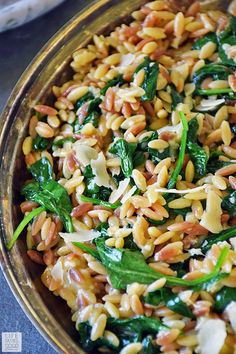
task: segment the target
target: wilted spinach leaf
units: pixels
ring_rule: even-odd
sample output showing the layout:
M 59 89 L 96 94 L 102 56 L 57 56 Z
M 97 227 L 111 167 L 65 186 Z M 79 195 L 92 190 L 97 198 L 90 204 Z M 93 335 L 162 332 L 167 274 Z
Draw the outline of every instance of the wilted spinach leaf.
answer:
M 234 162 L 228 161 L 219 160 L 215 155 L 211 155 L 207 164 L 207 173 L 210 173 L 215 174 L 216 171 L 233 163 Z
M 209 33 L 203 37 L 195 41 L 192 47 L 193 50 L 198 50 L 202 48 L 203 46 L 204 45 L 208 43 L 208 42 L 212 42 L 216 44 L 217 46 L 218 44 L 218 40 L 216 34 L 212 32 Z
M 197 179 L 198 179 L 206 175 L 206 169 L 208 158 L 208 156 L 205 150 L 198 144 L 197 139 L 197 133 L 199 126 L 197 119 L 198 118 L 195 118 L 191 119 L 188 125 L 189 127 L 188 131 L 187 144 L 187 152 L 188 152 L 193 163 L 195 168 L 195 175 Z
M 167 288 L 163 288 L 153 292 L 149 292 L 148 295 L 143 298 L 144 302 L 156 306 L 160 304 L 162 302 L 164 302 L 165 306 L 169 308 L 171 310 L 186 317 L 193 318 L 195 318 L 193 314 L 186 304 L 181 300 L 179 296 L 171 291 L 171 289 Z
M 193 44 L 192 49 L 200 49 L 206 44 L 209 42 L 212 42 L 216 44 L 217 46 L 218 44 L 218 40 L 216 34 L 212 32 L 209 33 L 205 36 L 196 40 Z
M 128 319 L 117 319 L 109 317 L 107 320 L 107 324 L 106 328 L 114 333 L 119 337 L 120 341 L 120 349 L 125 346 L 131 343 L 137 342 L 141 342 L 145 338 L 147 334 L 151 334 L 155 335 L 161 330 L 168 330 L 168 327 L 162 324 L 160 320 L 150 317 L 142 316 L 138 316 Z
M 122 204 L 118 201 L 114 203 L 110 203 L 106 201 L 100 199 L 88 197 L 83 195 L 80 196 L 81 201 L 86 202 L 93 203 L 91 204 L 97 205 L 101 205 L 105 207 L 113 209 L 116 209 Z
M 51 180 L 47 182 L 33 182 L 26 185 L 22 188 L 22 193 L 28 201 L 29 200 L 33 201 L 43 206 L 44 206 L 46 210 L 57 214 L 63 223 L 65 228 L 67 232 L 73 232 L 73 226 L 72 221 L 70 215 L 72 208 L 70 199 L 67 192 L 64 187 L 54 180 Z
M 83 251 L 91 255 L 95 258 L 99 260 L 100 260 L 98 252 L 91 247 L 85 244 L 86 243 L 78 242 L 72 242 L 74 245 L 78 247 Z
M 222 206 L 222 209 L 227 210 L 231 217 L 232 216 L 236 216 L 236 190 L 230 190 L 228 195 L 223 198 L 221 206 Z
M 107 201 L 108 200 L 111 193 L 111 189 L 107 187 L 102 186 L 98 186 L 95 182 L 95 176 L 92 171 L 92 169 L 90 165 L 87 165 L 84 170 L 85 184 L 86 184 L 85 193 L 84 191 L 85 196 L 89 197 L 103 201 Z
M 201 248 L 202 252 L 205 253 L 210 249 L 213 244 L 218 244 L 216 243 L 225 241 L 229 240 L 232 237 L 236 236 L 236 226 L 235 226 L 228 229 L 224 230 L 217 234 L 209 234 L 206 238 L 202 243 Z
M 183 112 L 179 112 L 183 128 L 180 147 L 179 151 L 179 155 L 175 169 L 171 175 L 170 179 L 168 183 L 167 188 L 170 189 L 174 188 L 176 184 L 178 176 L 182 168 L 183 163 L 184 159 L 187 141 L 188 128 L 188 124 L 185 116 Z
M 56 140 L 53 142 L 53 146 L 59 147 L 63 147 L 64 143 L 69 142 L 75 143 L 74 142 L 77 140 L 73 137 L 67 137 L 60 139 Z
M 214 308 L 216 312 L 221 313 L 224 311 L 228 304 L 232 301 L 236 301 L 236 293 L 235 288 L 231 288 L 224 286 L 222 289 L 215 294 L 215 303 Z
M 35 180 L 35 181 L 28 184 L 23 187 L 21 192 L 25 197 L 28 200 L 34 201 L 44 207 L 48 211 L 54 212 L 59 216 L 63 223 L 65 228 L 69 232 L 73 232 L 73 228 L 72 221 L 70 215 L 72 208 L 70 199 L 68 194 L 64 187 L 57 182 L 53 180 L 52 168 L 47 158 L 43 157 L 42 159 L 31 165 L 30 170 Z
M 113 288 L 118 289 L 125 289 L 130 283 L 137 282 L 143 284 L 149 284 L 158 279 L 162 278 L 163 274 L 155 271 L 148 266 L 141 252 L 124 249 L 112 248 L 105 245 L 105 238 L 101 237 L 94 240 L 102 263 L 107 270 Z M 228 253 L 228 248 L 223 248 L 213 272 L 198 279 L 188 280 L 171 276 L 166 276 L 167 285 L 175 285 L 195 287 L 196 286 L 202 286 L 210 281 L 217 281 L 219 275 L 220 275 L 221 267 Z
M 145 337 L 142 342 L 143 348 L 142 350 L 143 354 L 155 354 L 159 353 L 158 345 L 155 342 L 155 340 L 153 340 L 153 337 L 149 335 L 150 336 Z
M 189 213 L 193 211 L 192 210 L 190 207 L 186 207 L 186 208 L 179 209 L 175 208 L 177 209 L 171 209 L 171 213 L 175 215 L 179 215 L 186 216 L 188 212 Z
M 76 121 L 74 123 L 74 132 L 76 133 L 80 131 L 83 127 L 85 125 L 88 123 L 91 123 L 96 129 L 98 126 L 99 122 L 99 118 L 101 114 L 101 110 L 99 106 L 102 101 L 101 98 L 97 97 L 99 98 L 95 98 L 89 102 L 87 109 L 86 117 L 85 118 L 82 124 L 79 124 L 78 120 L 76 118 Z
M 172 110 L 175 110 L 178 104 L 183 102 L 183 96 L 179 93 L 177 91 L 174 86 L 170 86 L 170 92 L 172 100 Z
M 156 93 L 156 89 L 157 79 L 159 71 L 159 67 L 157 63 L 156 62 L 152 62 L 149 57 L 145 57 L 143 62 L 137 67 L 133 75 L 137 74 L 142 68 L 145 72 L 145 75 L 144 80 L 141 86 L 145 91 L 145 94 L 141 97 L 141 101 L 152 101 L 154 98 Z
M 33 139 L 32 144 L 32 150 L 35 151 L 40 151 L 47 150 L 51 145 L 52 139 L 47 139 L 42 137 L 38 135 Z
M 196 87 L 196 88 L 200 88 L 200 86 L 202 82 L 205 78 L 210 77 L 214 80 L 227 80 L 230 72 L 230 69 L 227 67 L 221 64 L 220 64 L 211 63 L 204 66 L 200 69 L 195 72 L 193 76 L 193 82 L 195 83 Z
M 162 160 L 163 159 L 170 156 L 170 150 L 171 149 L 167 148 L 160 152 L 159 150 L 148 147 L 148 143 L 152 141 L 153 140 L 158 139 L 158 132 L 154 131 L 153 131 L 151 135 L 151 136 L 144 138 L 138 145 L 137 150 L 140 150 L 149 154 L 149 158 L 156 164 Z
M 121 161 L 121 167 L 123 174 L 124 172 L 125 177 L 130 177 L 132 173 L 133 169 L 133 154 L 136 149 L 137 145 L 138 144 L 132 144 L 127 142 L 123 139 L 118 139 L 113 145 L 110 149 L 109 152 L 116 155 L 120 157 Z
M 77 329 L 79 334 L 79 342 L 83 348 L 85 350 L 89 352 L 90 352 L 99 348 L 102 347 L 108 348 L 115 352 L 117 352 L 117 348 L 113 344 L 103 337 L 98 338 L 98 339 L 94 341 L 90 340 L 92 327 L 86 322 L 82 322 L 77 325 Z
M 123 75 L 121 74 L 119 75 L 113 79 L 109 80 L 105 86 L 101 89 L 100 93 L 101 95 L 105 95 L 107 90 L 108 90 L 109 87 L 117 86 L 121 86 L 122 85 L 126 82 L 123 78 Z
M 52 166 L 48 159 L 46 157 L 42 157 L 41 159 L 37 161 L 29 167 L 29 169 L 32 175 L 37 182 L 41 182 L 40 183 L 49 181 L 53 179 L 53 171 Z
M 81 107 L 82 107 L 83 104 L 93 99 L 94 99 L 94 94 L 93 96 L 92 92 L 88 91 L 85 95 L 78 99 L 75 104 L 75 111 L 76 111 Z
M 221 61 L 224 65 L 232 66 L 235 67 L 236 65 L 236 61 L 235 63 L 234 58 L 228 58 L 227 51 L 225 47 L 230 46 L 235 46 L 236 44 L 236 39 L 235 35 L 232 35 L 230 36 L 220 40 L 219 50 L 218 51 L 219 57 Z
M 151 345 L 143 340 L 147 340 L 147 334 L 155 336 L 161 330 L 168 330 L 168 327 L 164 325 L 157 319 L 149 317 L 143 316 L 138 316 L 128 319 L 116 319 L 109 316 L 107 320 L 106 329 L 116 334 L 119 339 L 119 347 L 114 347 L 108 340 L 103 337 L 100 338 L 95 341 L 91 341 L 90 337 L 91 333 L 91 327 L 88 323 L 84 322 L 79 324 L 77 328 L 79 335 L 79 340 L 81 344 L 85 350 L 90 351 L 98 348 L 102 346 L 109 348 L 114 352 L 120 352 L 122 348 L 131 343 L 140 342 L 144 341 L 144 348 L 151 348 Z M 148 351 L 144 351 L 145 354 L 150 354 L 154 352 Z

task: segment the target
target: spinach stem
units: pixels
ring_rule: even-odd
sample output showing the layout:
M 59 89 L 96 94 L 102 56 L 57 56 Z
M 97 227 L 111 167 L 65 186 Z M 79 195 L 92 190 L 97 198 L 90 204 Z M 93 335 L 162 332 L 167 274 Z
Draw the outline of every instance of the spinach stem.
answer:
M 188 124 L 187 120 L 183 112 L 179 112 L 183 128 L 182 136 L 181 139 L 181 143 L 180 147 L 178 160 L 175 168 L 169 180 L 167 188 L 170 189 L 174 188 L 176 184 L 178 176 L 181 170 L 183 164 L 185 153 L 187 140 Z
M 219 89 L 221 88 L 217 89 L 200 89 L 196 90 L 196 93 L 200 95 L 206 95 L 208 96 L 221 94 L 228 93 L 234 93 L 232 89 L 228 88 Z
M 99 260 L 100 260 L 99 255 L 99 253 L 95 250 L 92 248 L 81 242 L 75 241 L 77 242 L 72 242 L 72 244 L 76 246 L 77 247 L 78 247 L 83 251 L 91 255 L 95 258 Z
M 188 280 L 180 278 L 169 276 L 166 277 L 167 283 L 170 285 L 174 285 L 191 286 L 195 286 L 203 284 L 211 280 L 218 275 L 223 264 L 228 254 L 229 250 L 226 246 L 222 250 L 215 267 L 214 269 L 211 273 L 204 276 L 200 278 L 192 280 Z
M 89 202 L 96 205 L 101 205 L 107 207 L 111 209 L 116 209 L 122 204 L 119 202 L 113 203 L 109 203 L 109 202 L 94 198 L 83 196 L 85 195 L 81 195 L 80 198 L 81 201 L 85 202 Z
M 41 206 L 33 210 L 27 215 L 24 218 L 18 226 L 14 232 L 12 238 L 7 245 L 8 250 L 10 250 L 13 246 L 19 236 L 22 232 L 23 230 L 35 216 L 39 215 L 41 212 L 45 211 L 45 208 Z

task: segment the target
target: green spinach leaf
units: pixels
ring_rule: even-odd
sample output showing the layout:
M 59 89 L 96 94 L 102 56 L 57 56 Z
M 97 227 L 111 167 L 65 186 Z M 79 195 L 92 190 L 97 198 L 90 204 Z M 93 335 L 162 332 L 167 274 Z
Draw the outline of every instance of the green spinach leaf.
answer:
M 218 44 L 218 40 L 216 34 L 212 32 L 210 32 L 210 33 L 199 39 L 195 41 L 192 47 L 193 50 L 198 50 L 202 48 L 203 46 L 204 45 L 208 43 L 208 42 L 212 42 L 216 44 L 217 46 Z
M 143 63 L 140 64 L 136 69 L 133 75 L 137 74 L 142 68 L 145 72 L 145 75 L 144 80 L 141 86 L 145 91 L 145 94 L 141 97 L 141 101 L 151 101 L 153 100 L 155 96 L 156 90 L 157 79 L 159 71 L 159 67 L 157 63 L 156 62 L 152 62 L 149 57 L 145 57 Z
M 75 143 L 74 142 L 77 140 L 73 137 L 67 137 L 60 139 L 56 140 L 53 142 L 53 146 L 58 147 L 63 147 L 64 143 L 69 142 Z
M 150 159 L 156 164 L 167 157 L 171 156 L 170 155 L 170 150 L 171 149 L 167 148 L 162 151 L 161 151 L 148 147 L 148 143 L 153 140 L 158 139 L 158 132 L 154 131 L 155 132 L 152 132 L 151 136 L 144 138 L 138 145 L 137 150 L 140 150 L 144 152 L 148 153 Z
M 236 226 L 234 226 L 221 232 L 217 234 L 212 234 L 208 235 L 206 239 L 202 242 L 201 249 L 203 253 L 205 253 L 210 249 L 213 244 L 218 244 L 216 243 L 225 241 L 229 240 L 232 237 L 236 236 Z
M 148 335 L 150 336 L 145 337 L 142 342 L 143 348 L 143 354 L 156 354 L 160 352 L 158 348 L 158 346 L 155 342 L 155 341 L 152 336 Z
M 88 91 L 85 95 L 78 99 L 75 104 L 75 111 L 76 113 L 78 109 L 82 107 L 83 104 L 89 101 L 94 99 L 94 94 L 93 96 L 92 92 Z
M 145 338 L 147 334 L 151 334 L 155 335 L 161 330 L 168 330 L 168 327 L 162 324 L 160 320 L 150 317 L 142 316 L 138 316 L 128 319 L 117 319 L 109 317 L 107 320 L 107 326 L 106 328 L 114 333 L 119 337 L 120 343 L 120 349 L 127 345 L 131 343 L 137 342 L 141 342 Z
M 195 72 L 193 76 L 193 81 L 195 84 L 197 89 L 201 87 L 200 86 L 202 82 L 205 78 L 210 77 L 214 80 L 227 80 L 230 73 L 230 69 L 224 65 L 220 64 L 211 63 L 204 66 L 200 69 Z
M 47 150 L 51 145 L 52 139 L 47 139 L 42 137 L 38 135 L 33 139 L 32 144 L 32 150 L 35 151 L 40 151 Z
M 166 307 L 167 307 L 174 312 L 180 314 L 185 317 L 194 318 L 193 314 L 186 304 L 181 300 L 179 296 L 171 291 L 171 289 L 167 288 L 162 288 L 162 289 L 152 292 L 148 293 L 148 295 L 143 298 L 144 302 L 155 306 L 159 305 L 163 301 Z
M 79 241 L 75 242 L 71 242 L 74 243 L 72 244 L 78 247 L 83 251 L 91 255 L 95 258 L 99 260 L 100 260 L 98 252 L 96 250 L 84 243 L 78 242 Z
M 130 177 L 132 173 L 133 169 L 133 154 L 137 146 L 137 144 L 130 144 L 123 139 L 118 139 L 113 145 L 110 149 L 109 152 L 116 155 L 120 157 L 121 161 L 121 167 L 123 174 L 124 172 L 125 177 Z
M 97 204 L 99 203 L 95 201 L 99 199 L 101 203 L 103 202 L 107 202 L 107 200 L 108 200 L 112 190 L 110 188 L 102 186 L 98 186 L 95 182 L 95 176 L 92 171 L 92 169 L 90 165 L 85 166 L 84 174 L 86 187 L 85 190 L 85 196 L 83 197 L 88 197 L 94 200 L 93 204 Z
M 168 183 L 167 188 L 170 189 L 174 188 L 176 184 L 178 176 L 182 168 L 183 163 L 184 159 L 187 142 L 188 126 L 188 124 L 185 116 L 183 112 L 179 112 L 183 128 L 182 136 L 181 139 L 181 143 L 179 151 L 179 155 L 176 166 L 172 174 Z
M 175 208 L 177 209 L 171 209 L 171 213 L 175 215 L 180 215 L 185 216 L 188 214 L 186 213 L 191 213 L 192 211 L 193 210 L 189 207 L 185 207 L 187 208 L 179 209 Z
M 108 90 L 109 87 L 117 86 L 121 86 L 122 85 L 126 82 L 123 78 L 123 75 L 121 74 L 119 75 L 113 79 L 109 80 L 105 86 L 101 89 L 100 93 L 101 95 L 105 95 L 107 90 Z
M 170 88 L 170 92 L 172 100 L 172 106 L 171 104 L 172 110 L 175 110 L 178 104 L 183 102 L 183 96 L 179 93 L 177 91 L 174 86 L 171 86 Z
M 216 171 L 233 163 L 234 162 L 228 161 L 219 160 L 215 155 L 212 155 L 212 158 L 210 155 L 209 162 L 208 160 L 206 171 L 207 169 L 207 173 L 210 173 L 215 174 Z
M 76 133 L 80 131 L 83 127 L 85 125 L 88 123 L 91 123 L 96 129 L 98 126 L 99 122 L 99 118 L 101 114 L 101 110 L 99 106 L 102 101 L 100 97 L 92 99 L 89 104 L 88 104 L 86 116 L 82 124 L 79 124 L 78 120 L 75 121 L 74 126 L 74 132 Z
M 231 288 L 224 286 L 222 289 L 215 294 L 215 303 L 214 308 L 216 312 L 221 313 L 224 311 L 228 304 L 232 301 L 236 301 L 236 293 L 235 288 Z
M 230 216 L 236 216 L 236 190 L 230 190 L 228 195 L 223 198 L 222 203 L 221 205 L 223 209 L 229 212 Z
M 95 241 L 101 261 L 107 270 L 113 288 L 118 289 L 125 289 L 130 284 L 134 282 L 138 282 L 142 284 L 149 284 L 158 279 L 162 278 L 163 274 L 155 271 L 148 266 L 141 252 L 128 250 L 129 249 L 119 249 L 111 248 L 105 245 L 105 239 L 102 237 L 98 237 Z M 210 281 L 214 281 L 220 273 L 221 267 L 228 253 L 228 248 L 224 248 L 221 253 L 213 272 L 202 277 L 203 278 L 192 280 L 188 280 L 171 276 L 166 276 L 167 281 L 167 285 L 173 285 L 188 286 L 192 287 L 196 286 L 200 286 Z
M 110 203 L 106 201 L 94 198 L 86 197 L 88 196 L 81 195 L 80 197 L 81 201 L 85 202 L 89 202 L 95 205 L 101 205 L 108 208 L 113 209 L 117 209 L 120 205 L 121 207 L 121 203 L 119 202 L 114 203 Z
M 59 216 L 62 221 L 67 232 L 73 232 L 73 226 L 72 221 L 70 215 L 72 208 L 70 199 L 68 194 L 64 187 L 57 182 L 53 180 L 41 182 L 33 182 L 26 185 L 22 188 L 22 193 L 28 201 L 29 200 L 33 201 L 44 207 L 48 211 L 55 213 Z
M 208 156 L 205 150 L 198 144 L 197 139 L 197 133 L 199 126 L 197 119 L 198 118 L 194 118 L 192 119 L 191 119 L 188 125 L 188 129 L 187 146 L 187 152 L 188 152 L 193 163 L 195 168 L 195 175 L 197 179 L 198 179 L 206 175 L 206 169 L 208 158 Z
M 79 337 L 79 342 L 83 348 L 86 352 L 90 352 L 102 347 L 108 348 L 112 350 L 112 352 L 117 352 L 118 347 L 117 349 L 110 341 L 103 337 L 98 338 L 98 339 L 94 341 L 90 340 L 92 327 L 86 322 L 82 322 L 77 325 L 77 329 Z
M 46 157 L 42 157 L 41 159 L 37 161 L 29 167 L 29 169 L 32 175 L 37 182 L 41 182 L 40 183 L 49 181 L 53 179 L 53 171 L 52 166 L 48 159 Z
M 229 66 L 235 67 L 236 65 L 236 63 L 233 58 L 228 58 L 227 52 L 226 48 L 229 46 L 235 46 L 236 44 L 236 39 L 235 35 L 232 35 L 230 36 L 222 39 L 221 38 L 218 52 L 220 60 L 221 60 L 222 64 Z

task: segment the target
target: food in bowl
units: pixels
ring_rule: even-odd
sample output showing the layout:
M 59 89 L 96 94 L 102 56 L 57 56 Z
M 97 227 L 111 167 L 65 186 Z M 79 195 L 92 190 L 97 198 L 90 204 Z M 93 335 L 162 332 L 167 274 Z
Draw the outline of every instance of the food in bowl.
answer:
M 28 136 L 24 140 L 22 148 L 31 177 L 21 189 L 25 198 L 20 207 L 25 215 L 8 246 L 9 250 L 27 225 L 26 241 L 29 257 L 37 263 L 45 265 L 41 280 L 54 294 L 63 298 L 71 309 L 78 333 L 78 341 L 86 351 L 133 353 L 232 353 L 236 342 L 235 331 L 236 285 L 235 281 L 236 263 L 235 241 L 236 155 L 236 107 L 235 44 L 236 18 L 216 10 L 202 11 L 198 1 L 184 9 L 175 1 L 152 1 L 133 13 L 132 23 L 121 25 L 108 36 L 94 35 L 92 44 L 73 52 L 71 66 L 76 74 L 60 87 L 52 86 L 55 101 L 53 107 L 39 101 L 29 122 Z

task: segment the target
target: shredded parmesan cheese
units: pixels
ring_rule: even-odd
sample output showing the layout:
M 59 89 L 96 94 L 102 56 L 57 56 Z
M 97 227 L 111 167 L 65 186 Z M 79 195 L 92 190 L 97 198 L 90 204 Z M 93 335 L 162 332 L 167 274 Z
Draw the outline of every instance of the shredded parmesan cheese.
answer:
M 221 223 L 221 219 L 222 211 L 221 206 L 222 200 L 215 191 L 211 190 L 209 190 L 207 194 L 206 209 L 203 213 L 200 225 L 204 227 L 208 230 L 213 233 L 218 233 L 223 230 L 222 224 Z
M 54 280 L 59 281 L 62 283 L 63 281 L 63 270 L 61 260 L 59 259 L 53 267 L 51 271 L 51 274 L 54 279 Z
M 85 167 L 91 163 L 89 162 L 93 159 L 97 159 L 98 155 L 97 151 L 93 148 L 89 146 L 80 144 L 76 145 L 74 144 L 75 151 L 77 160 Z
M 160 188 L 156 188 L 155 192 L 162 193 L 177 194 L 181 194 L 194 193 L 205 189 L 210 186 L 208 185 L 210 184 L 204 184 L 204 185 L 190 189 L 182 190 L 172 189 Z
M 87 242 L 92 240 L 100 236 L 100 233 L 94 230 L 80 230 L 79 232 L 69 233 L 64 233 L 60 232 L 59 234 L 65 241 L 66 242 Z
M 119 182 L 119 184 L 118 189 L 114 190 L 111 194 L 109 198 L 109 202 L 111 203 L 115 203 L 125 192 L 129 184 L 130 180 L 130 178 L 125 178 L 124 180 Z
M 204 354 L 219 354 L 220 351 L 223 345 L 227 335 L 226 330 L 225 322 L 219 319 L 215 319 L 201 318 L 197 326 L 198 331 L 198 335 L 197 335 L 199 343 L 200 349 L 199 353 Z
M 225 311 L 227 314 L 229 318 L 230 323 L 235 333 L 236 331 L 236 303 L 235 301 L 231 301 L 226 308 Z
M 121 203 L 124 204 L 135 192 L 137 188 L 136 186 L 133 186 L 123 197 L 121 200 Z
M 236 251 L 236 237 L 233 237 L 229 239 L 230 242 L 234 251 Z
M 92 171 L 95 176 L 95 183 L 99 186 L 109 187 L 109 183 L 110 179 L 109 175 L 107 171 L 106 162 L 105 156 L 104 156 L 103 152 L 100 152 L 96 160 L 91 160 L 91 165 Z

